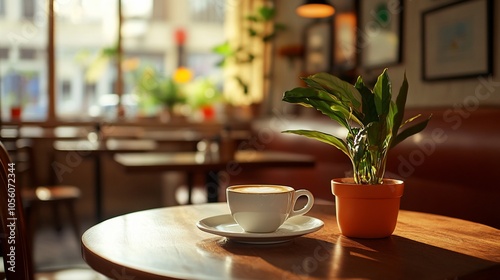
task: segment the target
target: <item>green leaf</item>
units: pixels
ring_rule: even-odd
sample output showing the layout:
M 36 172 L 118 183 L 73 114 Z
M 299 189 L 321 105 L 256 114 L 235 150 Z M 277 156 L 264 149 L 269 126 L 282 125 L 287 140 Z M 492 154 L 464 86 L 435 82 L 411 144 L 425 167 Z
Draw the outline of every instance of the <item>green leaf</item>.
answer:
M 249 53 L 248 56 L 247 60 L 248 62 L 252 62 L 255 58 L 255 56 L 251 53 Z
M 247 63 L 251 63 L 255 58 L 255 56 L 251 53 L 243 53 L 236 57 L 235 58 L 236 62 L 242 64 Z
M 250 37 L 254 37 L 257 36 L 257 31 L 252 28 L 248 28 L 248 34 Z
M 430 115 L 427 119 L 419 123 L 415 124 L 412 126 L 408 127 L 398 134 L 391 144 L 391 148 L 395 147 L 395 146 L 409 137 L 422 131 L 427 125 L 430 120 L 431 116 Z M 415 119 L 414 117 L 412 120 Z
M 366 128 L 366 132 L 369 144 L 372 145 L 376 146 L 380 146 L 380 142 L 381 144 L 384 138 L 385 140 L 385 131 L 386 131 L 385 127 L 385 123 L 381 122 L 371 122 Z M 381 138 L 383 138 L 382 140 L 381 142 Z
M 375 105 L 379 116 L 387 116 L 388 113 L 392 95 L 391 90 L 391 84 L 387 72 L 387 67 L 383 72 L 378 78 L 376 83 L 373 89 L 373 92 L 375 96 Z
M 319 100 L 309 99 L 311 100 L 307 100 L 308 104 L 310 104 L 310 105 L 337 122 L 341 125 L 345 127 L 349 127 L 348 119 L 345 114 L 339 111 L 332 110 L 332 106 L 326 102 Z
M 312 88 L 301 88 L 299 87 L 285 92 L 282 100 L 286 102 L 299 104 L 304 106 L 304 104 L 310 105 L 310 106 L 315 108 L 339 123 L 344 127 L 349 128 L 349 120 L 352 120 L 362 125 L 360 120 L 350 111 L 350 108 L 341 103 L 336 97 L 324 91 L 319 91 Z
M 218 67 L 224 67 L 226 63 L 226 59 L 222 59 L 220 60 L 216 63 L 217 68 Z
M 117 55 L 118 53 L 118 47 L 116 46 L 112 47 L 107 47 L 102 49 L 100 54 L 106 57 L 113 57 Z
M 359 110 L 361 103 L 361 98 L 360 94 L 356 88 L 348 82 L 344 81 L 339 78 L 327 73 L 318 73 L 303 79 L 309 86 L 315 88 L 319 90 L 323 90 L 335 96 L 341 100 L 341 101 L 346 102 L 356 110 Z
M 244 95 L 248 95 L 249 91 L 248 84 L 244 81 L 243 80 L 241 77 L 237 76 L 233 77 L 237 80 L 238 84 L 242 87 Z
M 368 133 L 369 129 L 372 128 L 372 125 L 369 126 L 364 128 L 353 128 L 351 131 L 352 136 L 350 142 L 348 142 L 348 146 L 350 153 L 352 156 L 352 161 L 355 163 L 359 163 L 366 153 L 367 144 L 366 141 L 367 136 L 369 136 Z
M 212 50 L 214 52 L 217 54 L 219 54 L 225 56 L 230 56 L 234 54 L 234 52 L 231 47 L 228 41 L 225 42 L 219 45 L 213 47 Z
M 311 130 L 285 130 L 287 131 L 283 131 L 283 133 L 288 133 L 305 136 L 306 137 L 320 141 L 327 144 L 335 146 L 337 148 L 350 157 L 347 145 L 343 140 L 339 138 L 329 134 L 317 131 Z
M 412 117 L 406 120 L 400 127 L 401 128 L 405 126 L 406 124 L 410 123 L 420 117 L 421 117 L 421 114 L 419 114 L 417 115 Z
M 387 116 L 386 117 L 386 125 L 388 130 L 390 131 L 391 135 L 387 135 L 390 136 L 390 141 L 395 138 L 399 129 L 400 128 L 396 128 L 396 132 L 394 132 L 394 128 L 395 128 L 394 122 L 397 111 L 397 106 L 395 102 L 391 101 L 390 103 L 389 112 Z
M 409 87 L 406 76 L 406 71 L 404 74 L 404 79 L 399 91 L 398 95 L 396 99 L 396 111 L 393 120 L 393 127 L 392 131 L 393 135 L 393 139 L 397 136 L 399 129 L 401 126 L 403 120 L 408 91 Z
M 337 99 L 333 96 L 323 91 L 318 91 L 314 89 L 310 88 L 307 88 L 297 87 L 284 93 L 282 100 L 286 102 L 296 103 L 296 100 L 300 100 L 302 101 L 308 99 L 316 99 L 323 100 L 329 102 L 337 101 Z
M 245 18 L 249 21 L 254 22 L 258 22 L 259 20 L 259 18 L 257 16 L 253 15 L 249 15 Z
M 365 126 L 375 121 L 379 121 L 379 119 L 375 105 L 375 97 L 373 93 L 364 83 L 361 77 L 358 78 L 355 84 L 355 88 L 360 92 L 362 100 L 362 112 L 364 116 L 363 119 L 363 123 Z
M 276 14 L 276 10 L 274 8 L 266 6 L 263 6 L 259 8 L 258 13 L 265 21 L 271 20 L 275 15 Z

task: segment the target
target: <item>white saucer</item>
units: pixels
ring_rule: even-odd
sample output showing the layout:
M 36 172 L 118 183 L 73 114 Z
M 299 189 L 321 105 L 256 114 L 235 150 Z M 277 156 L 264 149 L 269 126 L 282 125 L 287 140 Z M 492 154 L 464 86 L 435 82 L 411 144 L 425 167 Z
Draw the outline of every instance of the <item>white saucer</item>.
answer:
M 270 233 L 249 233 L 244 231 L 234 220 L 230 214 L 208 217 L 201 220 L 196 224 L 200 230 L 228 238 L 233 241 L 252 244 L 272 244 L 285 242 L 299 236 L 317 231 L 323 227 L 324 223 L 319 219 L 307 216 L 296 216 L 288 219 L 277 231 Z

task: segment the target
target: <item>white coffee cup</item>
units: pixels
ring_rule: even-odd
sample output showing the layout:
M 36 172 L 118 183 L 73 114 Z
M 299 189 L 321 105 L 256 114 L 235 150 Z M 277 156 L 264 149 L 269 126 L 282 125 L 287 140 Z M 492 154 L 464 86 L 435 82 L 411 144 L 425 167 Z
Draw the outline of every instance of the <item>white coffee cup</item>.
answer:
M 279 185 L 235 185 L 227 188 L 226 193 L 227 201 L 232 217 L 246 232 L 257 233 L 267 233 L 276 231 L 287 219 L 291 217 L 305 214 L 311 209 L 314 203 L 314 198 L 311 192 L 303 189 L 295 191 L 292 187 Z M 302 196 L 306 196 L 308 200 L 305 206 L 298 210 L 294 210 L 297 199 Z

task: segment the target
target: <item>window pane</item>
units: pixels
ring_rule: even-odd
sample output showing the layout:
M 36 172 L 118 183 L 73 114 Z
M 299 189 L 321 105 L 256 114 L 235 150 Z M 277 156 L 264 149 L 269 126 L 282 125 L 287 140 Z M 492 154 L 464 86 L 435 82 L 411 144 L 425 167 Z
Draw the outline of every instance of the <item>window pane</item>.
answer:
M 137 113 L 141 115 L 152 115 L 162 106 L 154 98 L 150 98 L 154 93 L 143 93 L 147 88 L 136 86 L 146 81 L 150 83 L 162 81 L 172 78 L 180 62 L 192 72 L 194 79 L 204 76 L 216 77 L 221 71 L 216 65 L 220 58 L 215 56 L 211 50 L 214 46 L 224 41 L 223 20 L 223 8 L 226 1 L 199 0 L 187 1 L 161 0 L 154 0 L 152 14 L 132 17 L 124 15 L 124 25 L 128 22 L 136 22 L 143 18 L 146 26 L 143 31 L 134 33 L 123 30 L 123 46 L 125 62 L 124 72 L 126 93 L 134 95 L 137 103 Z M 185 33 L 185 40 L 181 51 L 176 41 L 179 31 Z M 166 15 L 163 21 L 156 17 L 159 13 Z M 152 73 L 152 80 L 147 78 Z
M 207 22 L 218 23 L 222 24 L 224 21 L 224 5 L 226 1 L 214 0 L 189 0 L 190 6 L 191 20 L 195 22 Z
M 46 77 L 46 55 L 47 19 L 45 14 L 35 9 L 39 7 L 44 7 L 46 0 L 25 0 L 21 1 L 10 1 L 8 7 L 4 6 L 4 16 L 0 22 L 0 30 L 5 30 L 0 37 L 0 69 L 1 117 L 3 121 L 11 121 L 11 109 L 21 109 L 21 119 L 28 121 L 41 121 L 46 119 L 47 110 Z M 6 1 L 0 0 L 0 11 Z
M 4 16 L 5 14 L 5 0 L 0 0 L 0 16 Z
M 9 55 L 9 48 L 7 47 L 0 47 L 0 60 L 6 61 L 7 59 L 8 61 Z
M 32 48 L 21 48 L 19 51 L 19 56 L 21 60 L 35 60 L 36 58 L 36 56 L 37 50 Z
M 54 1 L 55 18 L 56 116 L 60 119 L 81 119 L 86 117 L 113 116 L 116 110 L 112 104 L 116 103 L 115 88 L 117 77 L 116 68 L 118 13 L 117 1 L 85 0 Z M 219 71 L 212 64 L 215 60 L 211 48 L 224 41 L 223 28 L 223 6 L 227 1 L 204 0 L 190 1 L 156 0 L 122 0 L 123 19 L 122 34 L 123 57 L 122 66 L 124 81 L 123 103 L 130 108 L 128 114 L 135 114 L 139 102 L 136 93 L 137 73 L 149 66 L 163 77 L 171 76 L 177 68 L 179 51 L 174 39 L 176 30 L 182 27 L 186 32 L 187 38 L 183 53 L 186 64 L 194 73 L 194 77 L 210 75 L 211 71 Z M 10 120 L 10 108 L 19 105 L 23 108 L 22 119 L 44 121 L 47 116 L 48 97 L 47 90 L 47 29 L 46 0 L 32 0 L 10 1 L 8 7 L 4 7 L 5 0 L 0 0 L 0 16 L 3 8 L 5 15 L 0 22 L 0 29 L 9 31 L 0 36 L 0 79 L 2 120 Z
M 153 6 L 152 19 L 156 21 L 164 21 L 167 19 L 166 14 L 167 16 L 166 10 L 167 12 L 166 6 L 167 0 L 153 0 Z
M 103 96 L 112 93 L 111 83 L 115 76 L 115 67 L 114 59 L 116 55 L 117 25 L 117 1 L 81 0 L 65 0 L 55 4 L 56 18 L 55 22 L 56 26 L 55 46 L 56 50 L 56 85 L 57 93 L 56 114 L 59 119 L 84 119 L 90 116 L 98 116 L 102 113 L 100 101 Z
M 22 3 L 22 14 L 25 19 L 33 19 L 35 14 L 35 0 L 23 0 Z

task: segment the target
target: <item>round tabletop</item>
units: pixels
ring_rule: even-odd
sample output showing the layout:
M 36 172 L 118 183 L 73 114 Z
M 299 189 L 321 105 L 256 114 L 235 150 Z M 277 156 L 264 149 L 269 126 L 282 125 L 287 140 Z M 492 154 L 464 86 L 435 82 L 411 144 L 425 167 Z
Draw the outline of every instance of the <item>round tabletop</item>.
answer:
M 436 215 L 406 211 L 400 211 L 396 230 L 391 237 L 380 239 L 353 239 L 342 236 L 337 228 L 334 205 L 315 205 L 307 215 L 324 221 L 324 227 L 315 232 L 304 235 L 283 243 L 268 245 L 242 244 L 223 237 L 199 230 L 196 225 L 198 221 L 210 217 L 229 213 L 226 203 L 207 204 L 170 207 L 135 212 L 110 219 L 91 227 L 82 235 L 82 253 L 85 260 L 93 269 L 111 278 L 120 279 L 295 279 L 373 278 L 378 279 L 439 279 L 459 277 L 470 277 L 474 279 L 483 275 L 500 275 L 500 230 L 472 222 Z

